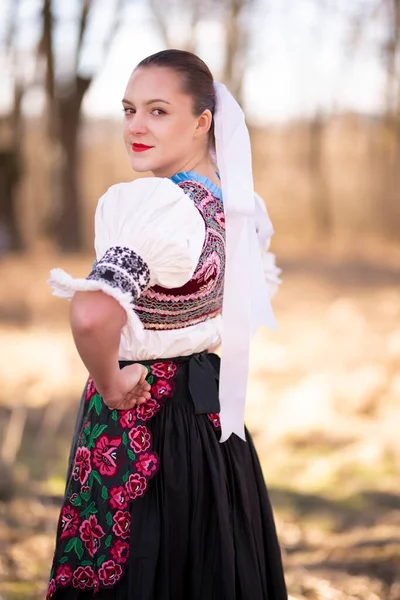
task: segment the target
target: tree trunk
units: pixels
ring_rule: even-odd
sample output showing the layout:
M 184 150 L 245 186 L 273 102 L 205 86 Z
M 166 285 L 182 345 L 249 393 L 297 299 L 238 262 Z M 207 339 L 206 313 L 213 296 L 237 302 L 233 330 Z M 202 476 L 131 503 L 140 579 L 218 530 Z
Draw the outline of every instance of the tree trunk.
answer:
M 62 154 L 60 169 L 60 204 L 56 221 L 56 232 L 57 242 L 61 250 L 68 252 L 77 252 L 83 250 L 84 244 L 79 180 L 79 142 L 78 138 L 80 121 L 80 110 L 84 95 L 90 84 L 91 80 L 77 77 L 75 87 L 65 96 L 58 98 L 59 141 L 61 146 Z

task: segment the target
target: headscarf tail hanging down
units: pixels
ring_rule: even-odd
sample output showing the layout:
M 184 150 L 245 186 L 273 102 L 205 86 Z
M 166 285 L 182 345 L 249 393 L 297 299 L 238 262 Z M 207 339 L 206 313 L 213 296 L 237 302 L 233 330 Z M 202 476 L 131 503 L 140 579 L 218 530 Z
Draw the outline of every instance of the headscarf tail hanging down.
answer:
M 224 205 L 226 228 L 226 258 L 223 302 L 222 349 L 219 395 L 220 402 L 221 442 L 226 441 L 233 432 L 245 441 L 244 414 L 248 376 L 250 339 L 261 324 L 273 329 L 277 328 L 268 293 L 256 231 L 255 216 L 255 197 L 252 170 L 250 138 L 242 109 L 224 85 L 214 81 L 216 96 L 216 111 L 214 116 L 216 148 L 216 160 L 219 171 Z

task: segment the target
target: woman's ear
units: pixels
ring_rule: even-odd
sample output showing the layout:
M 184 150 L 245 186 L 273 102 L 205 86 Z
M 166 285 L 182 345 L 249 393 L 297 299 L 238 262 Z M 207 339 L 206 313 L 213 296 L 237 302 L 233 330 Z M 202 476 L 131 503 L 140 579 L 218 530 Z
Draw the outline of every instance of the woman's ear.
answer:
M 195 137 L 199 137 L 203 135 L 207 134 L 211 127 L 212 123 L 212 115 L 211 110 L 207 109 L 198 117 L 196 129 Z

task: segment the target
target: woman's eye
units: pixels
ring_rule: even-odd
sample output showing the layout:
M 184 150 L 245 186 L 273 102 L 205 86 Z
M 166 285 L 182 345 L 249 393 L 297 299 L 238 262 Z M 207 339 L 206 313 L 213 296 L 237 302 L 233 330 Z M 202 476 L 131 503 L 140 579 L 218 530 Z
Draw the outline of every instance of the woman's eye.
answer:
M 135 112 L 133 108 L 123 107 L 123 111 L 125 115 L 131 115 L 135 113 Z
M 167 113 L 163 110 L 158 108 L 154 108 L 156 109 L 153 109 L 152 114 L 154 114 L 156 116 L 160 116 L 165 114 Z

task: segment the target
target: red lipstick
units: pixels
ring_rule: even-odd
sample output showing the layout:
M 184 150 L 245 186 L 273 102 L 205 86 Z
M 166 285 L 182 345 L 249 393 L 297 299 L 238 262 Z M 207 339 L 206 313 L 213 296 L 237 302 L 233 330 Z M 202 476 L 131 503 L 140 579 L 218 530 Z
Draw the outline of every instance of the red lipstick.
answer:
M 135 152 L 143 152 L 152 148 L 153 148 L 152 146 L 148 146 L 143 144 L 137 143 L 133 143 L 132 146 L 132 150 Z

